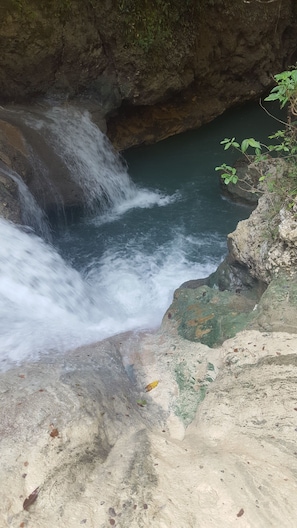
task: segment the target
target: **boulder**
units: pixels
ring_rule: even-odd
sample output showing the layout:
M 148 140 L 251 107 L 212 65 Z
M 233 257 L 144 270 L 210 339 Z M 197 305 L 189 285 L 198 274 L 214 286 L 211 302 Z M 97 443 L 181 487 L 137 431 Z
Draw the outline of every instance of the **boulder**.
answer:
M 270 195 L 264 195 L 259 201 L 258 207 L 247 220 L 239 222 L 236 230 L 228 235 L 228 240 L 229 250 L 232 257 L 241 264 L 247 266 L 251 275 L 256 278 L 264 282 L 269 283 L 273 277 L 284 272 L 288 275 L 295 275 L 297 260 L 296 250 L 292 240 L 291 230 L 287 231 L 288 215 L 292 217 L 293 213 L 288 211 L 283 211 L 278 197 L 271 199 Z M 289 222 L 292 226 L 293 219 Z M 283 221 L 286 223 L 284 228 Z
M 217 346 L 247 326 L 248 322 L 254 317 L 253 310 L 256 303 L 254 299 L 249 299 L 244 295 L 227 291 L 220 291 L 215 288 L 211 288 L 207 286 L 199 286 L 201 287 L 188 289 L 184 287 L 176 290 L 173 302 L 165 315 L 177 328 L 178 333 L 184 338 L 194 341 L 200 342 L 211 347 Z

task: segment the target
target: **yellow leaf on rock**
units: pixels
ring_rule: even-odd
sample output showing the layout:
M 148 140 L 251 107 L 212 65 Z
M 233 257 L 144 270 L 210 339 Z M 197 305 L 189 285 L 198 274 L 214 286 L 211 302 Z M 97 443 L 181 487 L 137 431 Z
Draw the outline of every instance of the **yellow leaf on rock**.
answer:
M 148 392 L 157 387 L 157 386 L 159 382 L 157 379 L 156 381 L 154 381 L 148 384 L 145 388 L 146 392 Z

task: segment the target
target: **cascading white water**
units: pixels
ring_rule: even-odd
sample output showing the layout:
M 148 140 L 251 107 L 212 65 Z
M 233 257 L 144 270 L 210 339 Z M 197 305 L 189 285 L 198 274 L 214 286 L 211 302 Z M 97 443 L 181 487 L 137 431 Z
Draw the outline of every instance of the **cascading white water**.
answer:
M 138 254 L 129 254 L 128 259 L 122 256 L 112 257 L 113 248 L 82 272 L 85 278 L 62 259 L 53 246 L 47 244 L 31 232 L 0 219 L 0 360 L 3 369 L 11 362 L 36 357 L 39 353 L 51 350 L 61 351 L 81 344 L 101 339 L 124 330 L 157 325 L 170 300 L 165 293 L 161 307 L 158 301 L 158 288 L 155 283 L 160 268 L 151 273 L 150 268 L 152 264 Z M 96 203 L 100 213 L 92 216 L 91 223 L 100 225 L 111 222 L 133 208 L 150 208 L 154 206 L 165 206 L 175 200 L 177 196 L 167 196 L 157 191 L 138 187 L 130 180 L 125 166 L 114 152 L 107 139 L 91 121 L 89 114 L 70 107 L 62 108 L 56 107 L 38 115 L 21 113 L 21 117 L 27 124 L 45 133 L 46 140 L 64 160 L 72 175 L 82 188 L 88 205 L 93 211 Z M 50 234 L 45 215 L 18 174 L 2 166 L 3 172 L 17 183 L 21 201 L 23 221 L 46 240 L 50 241 Z M 149 313 L 147 301 L 156 303 L 154 312 Z M 143 291 L 143 276 L 147 274 L 145 291 Z
M 169 200 L 177 198 L 165 196 L 161 193 L 137 186 L 129 176 L 125 162 L 114 150 L 108 139 L 93 122 L 89 112 L 68 106 L 56 106 L 46 110 L 39 109 L 34 112 L 21 113 L 20 118 L 26 125 L 42 134 L 43 139 L 48 146 L 61 160 L 68 170 L 68 177 L 80 187 L 85 207 L 88 212 L 94 213 L 100 213 L 100 222 L 108 221 L 118 215 L 134 207 L 153 207 L 156 203 L 166 206 Z
M 225 236 L 229 230 L 226 223 L 229 213 L 228 204 L 217 198 L 215 204 L 208 204 L 207 192 L 216 197 L 216 191 L 209 191 L 208 181 L 206 187 L 206 208 L 202 208 L 204 172 L 200 167 L 201 189 L 196 176 L 198 162 L 194 163 L 194 177 L 185 159 L 177 185 L 171 186 L 174 179 L 172 168 L 167 179 L 170 184 L 163 193 L 156 188 L 163 177 L 163 172 L 156 184 L 150 183 L 155 173 L 150 174 L 145 184 L 137 185 L 130 180 L 125 166 L 115 154 L 104 136 L 91 121 L 89 114 L 69 107 L 25 114 L 26 123 L 44 135 L 49 147 L 54 149 L 68 166 L 72 176 L 82 188 L 91 213 L 67 226 L 62 233 L 53 231 L 52 245 L 47 244 L 38 237 L 0 219 L 0 359 L 3 369 L 11 362 L 37 357 L 39 353 L 61 351 L 105 338 L 123 331 L 157 327 L 171 300 L 174 289 L 184 281 L 209 275 L 216 267 L 225 251 L 226 245 Z M 25 186 L 18 182 L 28 214 L 36 215 Z M 214 212 L 222 211 L 218 223 L 223 229 L 218 232 Z
M 92 209 L 100 207 L 101 211 L 109 209 L 135 197 L 138 190 L 129 177 L 125 165 L 113 149 L 107 138 L 91 120 L 89 112 L 79 110 L 70 106 L 65 107 L 57 106 L 46 111 L 38 117 L 28 114 L 25 119 L 27 124 L 43 133 L 47 141 L 69 169 L 71 177 L 79 186 L 83 192 L 86 205 Z
M 83 326 L 100 318 L 100 314 L 92 302 L 92 296 L 88 287 L 81 278 L 79 273 L 67 266 L 63 260 L 52 247 L 44 243 L 39 237 L 28 233 L 4 220 L 0 219 L 1 244 L 0 249 L 0 356 L 3 368 L 10 360 L 18 361 L 27 357 L 35 357 L 36 353 L 56 347 L 59 351 L 80 342 L 80 336 L 85 341 L 86 337 L 83 331 Z
M 55 249 L 40 238 L 0 218 L 0 368 L 5 369 L 13 362 L 19 362 L 25 359 L 36 359 L 40 353 L 61 351 L 99 340 L 120 332 L 135 329 L 154 327 L 158 324 L 170 301 L 172 288 L 176 281 L 182 282 L 189 272 L 189 266 L 182 257 L 182 246 L 165 247 L 149 259 L 139 251 L 129 251 L 129 255 L 115 255 L 112 249 L 104 254 L 99 262 L 91 265 L 85 275 L 85 279 L 62 259 Z M 209 265 L 196 267 L 196 274 L 203 270 L 206 275 L 210 270 Z
M 16 172 L 0 163 L 1 172 L 7 176 L 17 184 L 21 209 L 22 220 L 24 224 L 32 228 L 34 232 L 41 236 L 46 240 L 50 240 L 50 229 L 44 212 L 37 203 L 35 199 L 22 179 Z

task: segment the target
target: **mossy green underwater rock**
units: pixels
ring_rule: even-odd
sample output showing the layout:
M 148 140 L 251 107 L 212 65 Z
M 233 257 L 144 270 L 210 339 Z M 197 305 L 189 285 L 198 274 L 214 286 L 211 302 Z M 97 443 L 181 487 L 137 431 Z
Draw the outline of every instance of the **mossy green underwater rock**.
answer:
M 167 317 L 174 320 L 177 324 L 178 333 L 184 338 L 193 341 L 200 342 L 210 347 L 214 347 L 222 344 L 225 340 L 235 336 L 237 332 L 242 330 L 254 319 L 255 315 L 253 309 L 255 305 L 255 301 L 247 298 L 243 295 L 226 291 L 220 291 L 205 285 L 195 289 L 188 289 L 184 288 L 178 289 L 175 293 L 174 300 L 167 313 Z

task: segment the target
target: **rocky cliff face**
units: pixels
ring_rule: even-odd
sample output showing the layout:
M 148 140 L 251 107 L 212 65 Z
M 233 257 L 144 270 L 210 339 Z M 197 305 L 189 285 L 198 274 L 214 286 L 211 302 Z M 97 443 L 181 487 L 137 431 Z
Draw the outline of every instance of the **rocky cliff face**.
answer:
M 0 61 L 0 100 L 5 101 L 27 101 L 37 97 L 71 98 L 78 97 L 93 101 L 108 118 L 108 133 L 119 149 L 141 142 L 150 142 L 199 125 L 211 119 L 233 104 L 258 96 L 270 85 L 272 75 L 294 62 L 296 50 L 296 6 L 294 0 L 266 2 L 239 2 L 234 4 L 233 0 L 167 1 L 142 2 L 131 0 L 97 2 L 77 0 L 48 1 L 21 0 L 3 2 L 1 9 L 2 23 L 0 31 L 1 56 Z

